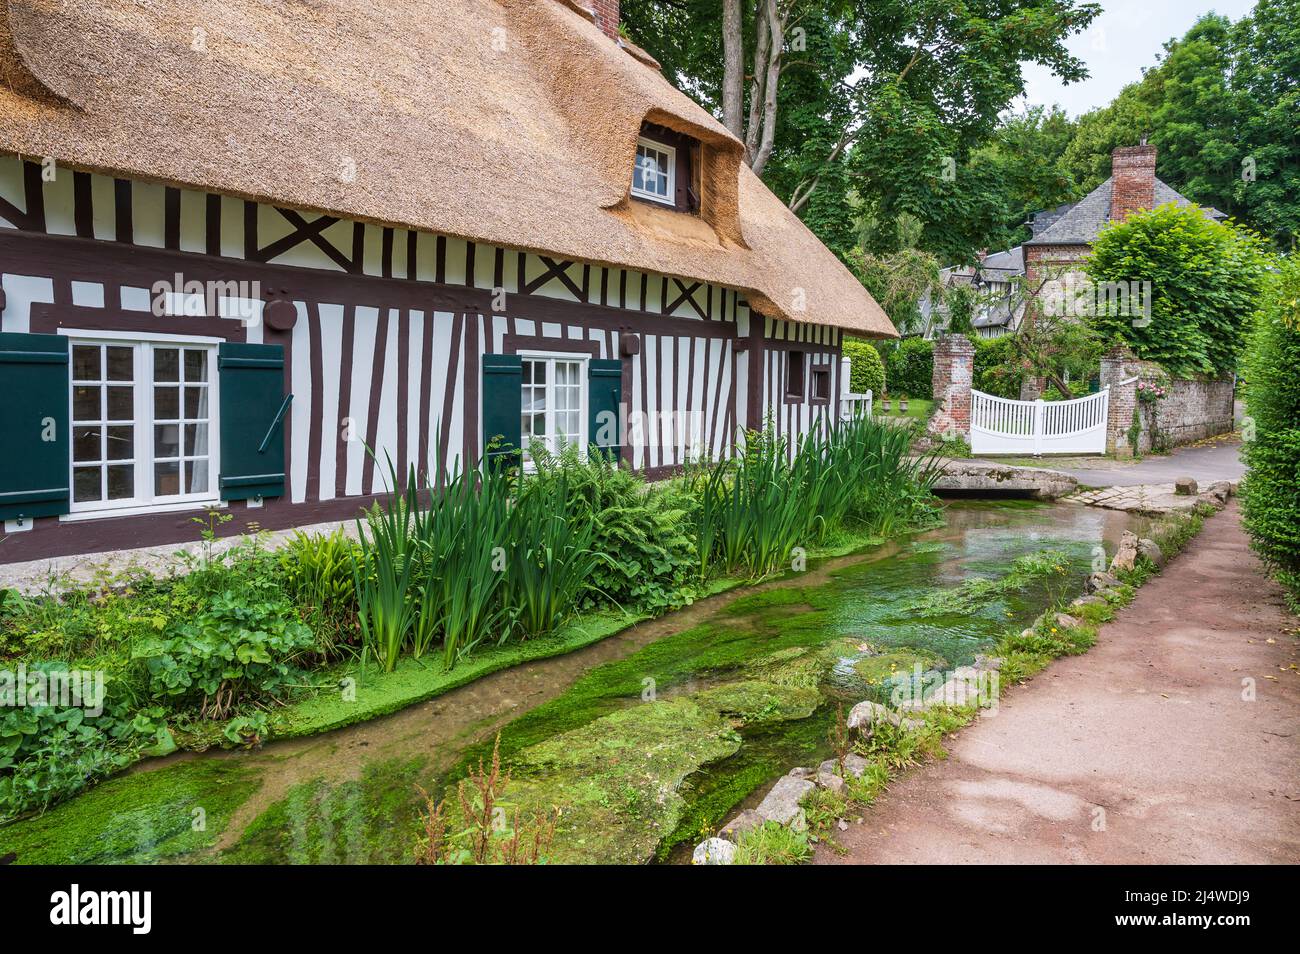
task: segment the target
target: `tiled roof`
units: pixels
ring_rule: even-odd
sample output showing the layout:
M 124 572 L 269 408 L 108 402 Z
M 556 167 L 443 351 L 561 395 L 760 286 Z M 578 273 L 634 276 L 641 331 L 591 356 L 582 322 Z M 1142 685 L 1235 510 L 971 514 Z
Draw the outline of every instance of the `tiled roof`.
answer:
M 1110 218 L 1112 179 L 1109 178 L 1072 207 L 1048 227 L 1027 241 L 1025 245 L 1090 245 Z M 1172 203 L 1181 206 L 1197 205 L 1160 180 L 1156 178 L 1154 199 L 1157 206 Z M 1212 218 L 1218 219 L 1225 218 L 1224 214 L 1212 208 L 1204 210 Z

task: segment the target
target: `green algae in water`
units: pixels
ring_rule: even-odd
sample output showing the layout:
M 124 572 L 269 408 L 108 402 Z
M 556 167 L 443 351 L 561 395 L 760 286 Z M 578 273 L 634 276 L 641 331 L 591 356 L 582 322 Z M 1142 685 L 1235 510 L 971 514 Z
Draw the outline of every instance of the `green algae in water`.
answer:
M 511 723 L 503 730 L 501 746 L 505 759 L 560 732 L 591 723 L 635 702 L 648 685 L 659 693 L 723 696 L 724 686 L 756 681 L 818 690 L 828 701 L 804 717 L 742 727 L 742 743 L 733 754 L 705 764 L 684 779 L 679 795 L 685 804 L 676 826 L 653 848 L 654 856 L 665 858 L 673 846 L 710 829 L 751 792 L 796 764 L 814 764 L 831 754 L 827 737 L 835 719 L 835 706 L 887 695 L 893 681 L 914 669 L 967 665 L 1009 628 L 1025 625 L 1064 590 L 1077 587 L 1090 568 L 1093 549 L 1100 542 L 1100 525 L 1036 527 L 1043 505 L 1033 503 L 1010 514 L 998 505 L 980 507 L 959 541 L 929 541 L 897 556 L 855 564 L 835 571 L 826 585 L 804 587 L 787 585 L 746 594 L 696 627 L 664 637 L 629 657 L 589 672 L 562 696 Z M 936 590 L 951 591 L 972 578 L 998 579 L 1012 570 L 1015 561 L 1049 548 L 1062 551 L 1067 570 L 1046 580 L 1030 573 L 986 594 L 986 599 L 956 612 L 918 612 L 917 606 Z M 607 741 L 617 751 L 617 738 Z
M 117 776 L 40 816 L 12 823 L 0 829 L 0 855 L 14 853 L 16 864 L 103 864 L 146 863 L 173 860 L 211 848 L 235 811 L 261 784 L 255 774 L 229 760 L 201 760 L 195 759 L 155 770 Z
M 538 817 L 555 808 L 560 809 L 550 859 L 555 862 L 639 863 L 649 857 L 667 833 L 675 829 L 687 804 L 680 790 L 685 779 L 706 764 L 737 752 L 742 742 L 731 723 L 716 711 L 684 697 L 638 704 L 522 751 L 511 765 L 512 780 L 499 797 L 510 818 L 516 809 L 525 817 Z
M 332 785 L 318 779 L 296 785 L 250 823 L 235 846 L 221 856 L 222 863 L 359 864 L 387 864 L 411 862 L 419 828 L 420 809 L 423 803 L 416 786 L 427 780 L 422 777 L 424 758 L 388 760 L 365 766 L 361 778 Z
M 869 695 L 870 659 L 905 653 L 954 666 L 968 663 L 1009 628 L 1023 626 L 1058 594 L 1080 583 L 1102 538 L 1102 519 L 1090 512 L 1041 505 L 975 504 L 950 508 L 951 527 L 904 542 L 899 554 L 868 559 L 835 571 L 824 585 L 800 585 L 797 578 L 748 593 L 689 628 L 658 639 L 625 658 L 587 671 L 560 696 L 512 721 L 502 730 L 502 756 L 539 812 L 564 802 L 587 806 L 557 838 L 556 856 L 573 861 L 615 860 L 603 846 L 613 836 L 618 860 L 649 860 L 719 824 L 739 802 L 795 764 L 814 765 L 830 754 L 827 738 L 838 704 L 850 705 Z M 0 829 L 0 851 L 19 850 L 20 860 L 141 861 L 207 857 L 232 814 L 255 790 L 267 764 L 251 766 L 245 776 L 228 760 L 199 760 L 112 781 L 42 818 Z M 360 779 L 333 785 L 320 781 L 301 783 L 262 813 L 219 860 L 234 862 L 408 861 L 419 830 L 419 799 L 413 785 L 428 771 L 421 764 L 399 760 L 364 764 Z M 1064 549 L 1070 572 L 1052 586 L 1036 581 L 967 612 L 918 615 L 916 603 L 934 590 L 949 590 L 974 577 L 994 579 L 1006 573 L 1015 559 L 1045 549 Z M 176 812 L 192 799 L 170 788 L 185 779 L 182 770 L 195 773 L 192 788 L 207 797 L 208 831 L 190 832 L 188 810 L 179 826 Z M 435 791 L 463 776 L 467 765 L 491 757 L 491 738 L 463 751 L 455 769 L 426 788 Z M 115 818 L 120 804 L 149 806 L 134 829 Z M 92 798 L 118 781 L 134 784 L 115 804 Z

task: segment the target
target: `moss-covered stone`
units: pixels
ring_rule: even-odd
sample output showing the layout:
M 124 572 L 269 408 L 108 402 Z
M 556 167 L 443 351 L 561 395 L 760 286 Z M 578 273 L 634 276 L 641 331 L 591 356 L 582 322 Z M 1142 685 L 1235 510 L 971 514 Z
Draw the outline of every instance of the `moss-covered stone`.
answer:
M 650 859 L 661 839 L 674 830 L 686 806 L 679 790 L 684 779 L 705 764 L 737 752 L 742 741 L 731 724 L 716 711 L 683 696 L 675 699 L 637 704 L 519 752 L 511 764 L 512 780 L 498 800 L 512 816 L 517 808 L 523 817 L 540 817 L 557 807 L 561 811 L 550 856 L 555 863 L 638 863 Z
M 806 718 L 814 712 L 823 699 L 816 689 L 755 680 L 743 680 L 721 685 L 694 695 L 694 700 L 701 706 L 718 712 L 739 726 L 753 726 Z
M 854 672 L 869 686 L 882 686 L 896 677 L 905 678 L 915 672 L 915 668 L 918 664 L 922 671 L 945 668 L 946 662 L 939 656 L 923 651 L 902 649 L 875 655 L 865 655 L 853 663 Z

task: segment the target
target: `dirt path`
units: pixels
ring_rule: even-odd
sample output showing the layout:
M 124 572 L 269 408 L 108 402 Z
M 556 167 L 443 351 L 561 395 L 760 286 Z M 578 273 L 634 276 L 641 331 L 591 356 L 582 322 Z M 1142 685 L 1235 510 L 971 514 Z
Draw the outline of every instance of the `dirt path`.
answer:
M 912 772 L 888 791 L 862 821 L 840 835 L 846 856 L 819 847 L 816 863 L 1300 863 L 1300 671 L 1300 650 L 1279 589 L 1264 577 L 1246 542 L 1235 503 L 1208 521 L 1202 534 L 1102 632 L 1098 643 L 1087 655 L 1059 660 L 1029 683 L 1009 691 L 996 715 L 986 715 L 951 740 L 949 759 Z M 1243 701 L 1243 681 L 1255 679 L 1256 701 Z

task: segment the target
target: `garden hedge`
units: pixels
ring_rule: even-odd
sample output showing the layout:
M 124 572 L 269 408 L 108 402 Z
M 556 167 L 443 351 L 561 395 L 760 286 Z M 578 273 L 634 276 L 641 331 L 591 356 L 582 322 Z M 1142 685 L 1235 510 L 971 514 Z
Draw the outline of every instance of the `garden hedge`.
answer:
M 1002 397 L 1015 399 L 1019 398 L 1021 379 L 1024 373 L 1011 334 L 997 338 L 989 339 L 971 337 L 976 349 L 973 361 L 973 387 L 982 392 Z
M 933 342 L 923 338 L 914 337 L 895 342 L 883 342 L 878 346 L 885 361 L 887 382 L 891 395 L 927 399 L 932 398 Z
M 1300 262 L 1293 257 L 1281 265 L 1257 322 L 1247 360 L 1246 400 L 1249 417 L 1244 425 L 1245 455 L 1248 470 L 1243 489 L 1244 522 L 1255 548 L 1289 592 L 1293 608 L 1300 610 L 1300 374 Z
M 1263 239 L 1247 229 L 1207 219 L 1198 207 L 1167 204 L 1109 224 L 1101 232 L 1084 267 L 1094 283 L 1149 283 L 1150 320 L 1131 307 L 1130 314 L 1097 314 L 1091 320 L 1102 341 L 1124 340 L 1141 359 L 1160 362 L 1171 375 L 1185 377 L 1200 373 L 1219 375 L 1235 372 L 1266 279 L 1270 258 Z M 1130 302 L 1133 306 L 1133 293 L 1143 286 L 1130 286 Z
M 867 341 L 845 336 L 843 343 L 843 352 L 851 360 L 850 389 L 853 393 L 862 394 L 869 390 L 877 397 L 885 392 L 886 377 L 884 364 L 878 351 Z

